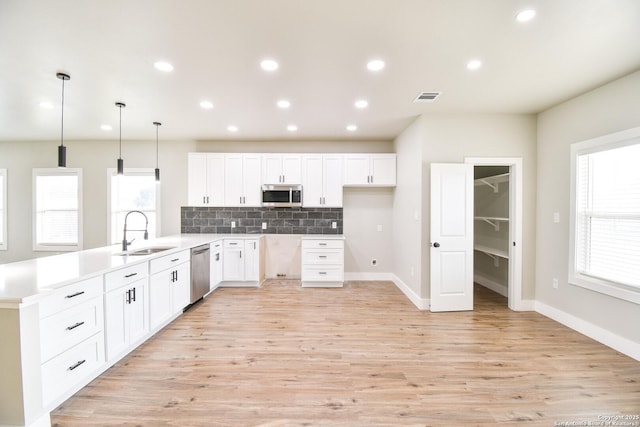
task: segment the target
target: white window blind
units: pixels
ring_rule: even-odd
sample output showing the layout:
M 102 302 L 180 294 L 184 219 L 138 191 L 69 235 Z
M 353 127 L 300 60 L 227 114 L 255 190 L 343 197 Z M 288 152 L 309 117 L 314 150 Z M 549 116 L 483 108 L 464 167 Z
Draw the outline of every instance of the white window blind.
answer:
M 35 169 L 34 177 L 34 250 L 78 250 L 81 246 L 81 226 L 80 171 L 76 169 Z
M 159 235 L 159 217 L 158 213 L 160 204 L 158 191 L 158 185 L 155 180 L 155 173 L 153 169 L 140 169 L 126 170 L 124 175 L 120 176 L 116 175 L 114 170 L 110 168 L 109 173 L 110 205 L 109 238 L 112 244 L 120 243 L 123 239 L 124 219 L 128 211 L 137 210 L 143 212 L 147 217 L 149 222 L 148 226 L 149 240 Z M 145 218 L 138 214 L 130 214 L 127 220 L 127 230 L 145 230 Z M 142 240 L 144 232 L 136 231 L 127 231 L 127 240 L 134 238 Z
M 6 250 L 7 248 L 6 230 L 7 226 L 7 215 L 6 210 L 7 194 L 7 190 L 6 169 L 0 169 L 0 250 Z
M 638 164 L 640 160 L 640 144 L 636 144 L 577 156 L 576 235 L 576 267 L 578 272 L 586 275 L 629 286 L 640 288 L 640 168 Z

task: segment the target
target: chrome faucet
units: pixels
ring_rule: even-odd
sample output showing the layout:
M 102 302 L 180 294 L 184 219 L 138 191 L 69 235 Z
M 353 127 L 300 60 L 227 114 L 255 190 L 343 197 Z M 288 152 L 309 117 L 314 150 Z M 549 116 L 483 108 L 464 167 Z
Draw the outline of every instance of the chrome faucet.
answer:
M 127 219 L 130 214 L 135 212 L 140 214 L 144 216 L 146 221 L 144 230 L 128 230 L 131 231 L 144 231 L 144 239 L 148 241 L 148 219 L 146 215 L 142 212 L 137 210 L 133 210 L 128 212 L 125 216 L 124 223 L 123 237 L 122 246 L 122 251 L 126 251 L 128 247 L 135 239 L 135 238 L 128 242 L 126 237 L 127 229 Z

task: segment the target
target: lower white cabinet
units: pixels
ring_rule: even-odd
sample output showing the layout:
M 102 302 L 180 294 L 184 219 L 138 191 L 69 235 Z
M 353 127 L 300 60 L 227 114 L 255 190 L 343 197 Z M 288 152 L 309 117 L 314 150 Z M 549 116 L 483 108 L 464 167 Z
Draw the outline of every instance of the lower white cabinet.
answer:
M 223 245 L 223 286 L 255 286 L 256 282 L 259 285 L 264 275 L 261 255 L 262 247 L 259 239 L 225 239 Z
M 154 330 L 162 326 L 179 313 L 190 303 L 190 251 L 186 250 L 159 258 L 150 261 L 150 278 L 149 299 L 150 329 Z
M 149 332 L 148 309 L 148 284 L 147 263 L 143 263 L 105 274 L 105 339 L 107 360 L 110 361 L 132 349 L 137 342 Z
M 302 287 L 339 287 L 343 286 L 344 278 L 344 240 L 342 239 L 315 237 L 306 237 L 302 239 L 301 274 Z
M 210 270 L 210 290 L 213 290 L 217 288 L 223 280 L 223 240 L 218 240 L 220 241 L 215 241 L 210 244 L 211 251 Z
M 62 287 L 41 301 L 39 306 L 40 322 L 40 354 L 43 404 L 47 407 L 55 407 L 71 393 L 88 383 L 105 361 L 104 348 L 104 337 L 103 286 L 102 275 Z

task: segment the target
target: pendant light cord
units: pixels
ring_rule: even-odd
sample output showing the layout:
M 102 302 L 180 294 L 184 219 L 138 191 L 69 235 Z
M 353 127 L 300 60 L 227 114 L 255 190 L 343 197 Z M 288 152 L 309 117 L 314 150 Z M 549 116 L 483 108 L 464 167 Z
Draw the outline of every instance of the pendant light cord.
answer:
M 158 168 L 159 159 L 158 148 L 159 148 L 158 141 L 158 130 L 159 124 L 156 124 L 156 168 Z
M 64 146 L 63 142 L 64 140 L 64 90 L 65 80 L 66 79 L 62 78 L 62 93 L 61 114 L 61 146 Z
M 122 136 L 121 138 L 122 132 L 122 127 L 121 122 L 122 122 L 121 118 L 122 110 L 122 106 L 120 105 L 118 105 L 119 109 L 119 119 L 120 123 L 119 128 L 119 158 L 122 158 Z

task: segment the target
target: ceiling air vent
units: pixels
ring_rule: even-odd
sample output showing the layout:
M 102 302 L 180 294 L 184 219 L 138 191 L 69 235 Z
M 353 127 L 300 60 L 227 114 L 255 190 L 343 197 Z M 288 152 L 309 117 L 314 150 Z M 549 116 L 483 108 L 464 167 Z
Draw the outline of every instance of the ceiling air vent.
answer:
M 441 94 L 441 92 L 422 92 L 418 94 L 418 96 L 414 99 L 413 103 L 434 102 Z

